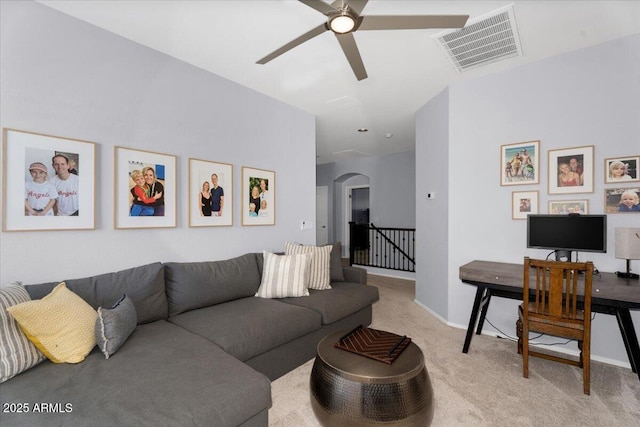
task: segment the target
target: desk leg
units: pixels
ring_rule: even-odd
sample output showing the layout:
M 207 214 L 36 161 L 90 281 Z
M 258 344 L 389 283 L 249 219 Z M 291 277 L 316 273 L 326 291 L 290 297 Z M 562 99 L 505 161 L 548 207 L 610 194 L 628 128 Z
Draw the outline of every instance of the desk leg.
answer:
M 480 335 L 482 331 L 484 323 L 488 309 L 492 294 L 490 289 L 487 289 L 485 296 L 481 299 L 481 307 L 480 316 L 477 327 L 476 334 Z
M 640 348 L 631 316 L 628 309 L 617 308 L 616 311 L 616 317 L 630 362 L 633 372 L 638 374 L 640 379 Z
M 476 323 L 481 302 L 487 287 L 478 285 L 469 323 L 463 348 L 463 353 L 468 353 L 468 352 L 472 337 L 474 328 Z

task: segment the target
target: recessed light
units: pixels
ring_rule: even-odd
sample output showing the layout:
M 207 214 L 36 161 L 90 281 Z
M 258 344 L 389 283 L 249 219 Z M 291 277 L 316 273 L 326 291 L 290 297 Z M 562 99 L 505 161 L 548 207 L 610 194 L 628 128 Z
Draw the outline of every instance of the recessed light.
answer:
M 368 132 L 368 129 L 366 128 L 360 128 L 359 127 L 358 132 L 365 133 L 363 132 Z
M 385 134 L 385 137 L 388 138 L 388 139 L 393 137 L 393 134 L 392 133 L 389 133 Z

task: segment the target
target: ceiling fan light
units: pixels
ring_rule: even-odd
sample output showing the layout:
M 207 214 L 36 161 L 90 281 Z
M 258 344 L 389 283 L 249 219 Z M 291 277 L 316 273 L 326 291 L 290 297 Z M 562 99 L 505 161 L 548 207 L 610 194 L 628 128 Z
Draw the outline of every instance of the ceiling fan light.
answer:
M 336 16 L 330 20 L 329 25 L 330 29 L 334 32 L 340 34 L 344 34 L 349 32 L 353 30 L 355 26 L 355 19 L 349 14 L 344 10 L 341 14 Z

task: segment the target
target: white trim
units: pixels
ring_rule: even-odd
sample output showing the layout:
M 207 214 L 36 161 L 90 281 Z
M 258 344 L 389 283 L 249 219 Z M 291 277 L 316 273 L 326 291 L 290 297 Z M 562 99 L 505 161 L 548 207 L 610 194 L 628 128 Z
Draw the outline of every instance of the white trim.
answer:
M 448 321 L 438 314 L 432 311 L 431 309 L 414 298 L 414 302 L 420 307 L 440 321 L 445 324 L 452 327 L 467 331 L 468 325 L 462 325 L 454 323 Z M 630 363 L 626 363 L 618 360 L 599 356 L 595 356 L 591 353 L 591 360 L 593 360 L 604 363 L 629 369 L 631 369 Z M 576 356 L 580 355 L 577 351 L 559 346 L 554 346 L 553 351 Z M 494 337 L 498 337 L 502 339 L 508 339 L 503 334 L 492 331 L 487 331 L 483 330 L 481 334 Z M 464 342 L 460 342 L 460 351 L 464 343 Z M 546 347 L 543 343 L 539 347 Z M 473 333 L 475 336 L 475 329 Z M 516 350 L 514 346 L 514 351 Z

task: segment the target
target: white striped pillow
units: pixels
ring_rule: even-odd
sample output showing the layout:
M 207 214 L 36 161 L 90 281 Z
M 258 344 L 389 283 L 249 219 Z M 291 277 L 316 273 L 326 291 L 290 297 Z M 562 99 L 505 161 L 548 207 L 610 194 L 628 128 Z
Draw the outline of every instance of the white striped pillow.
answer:
M 4 382 L 18 374 L 31 368 L 43 361 L 45 357 L 27 337 L 20 329 L 15 319 L 7 313 L 7 308 L 21 303 L 31 301 L 30 296 L 20 282 L 0 287 L 0 383 Z
M 330 262 L 332 245 L 322 246 L 313 246 L 297 244 L 289 242 L 285 242 L 285 254 L 288 255 L 309 253 L 313 255 L 311 261 L 311 268 L 308 289 L 323 290 L 331 289 L 330 283 L 331 279 L 330 268 Z
M 262 280 L 259 288 L 255 296 L 265 298 L 279 298 L 308 296 L 309 294 L 307 287 L 308 282 L 311 258 L 311 254 L 287 255 L 276 255 L 267 251 L 263 251 L 264 258 Z

